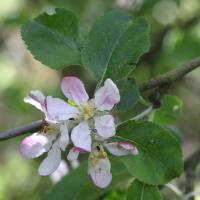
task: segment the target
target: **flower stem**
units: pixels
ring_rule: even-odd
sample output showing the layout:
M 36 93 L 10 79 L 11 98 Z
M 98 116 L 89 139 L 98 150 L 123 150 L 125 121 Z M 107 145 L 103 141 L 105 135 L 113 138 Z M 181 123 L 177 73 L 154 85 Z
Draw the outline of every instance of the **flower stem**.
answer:
M 148 106 L 148 107 L 152 105 L 152 104 L 143 99 L 143 97 L 141 95 L 139 100 L 140 102 L 141 103 L 146 106 Z
M 151 106 L 143 112 L 136 116 L 132 118 L 121 123 L 116 125 L 117 126 L 128 121 L 133 120 L 138 120 L 144 117 L 150 112 L 152 111 L 153 107 L 154 106 Z
M 153 122 L 153 119 L 156 111 L 157 110 L 153 109 L 152 110 L 149 117 L 149 121 Z

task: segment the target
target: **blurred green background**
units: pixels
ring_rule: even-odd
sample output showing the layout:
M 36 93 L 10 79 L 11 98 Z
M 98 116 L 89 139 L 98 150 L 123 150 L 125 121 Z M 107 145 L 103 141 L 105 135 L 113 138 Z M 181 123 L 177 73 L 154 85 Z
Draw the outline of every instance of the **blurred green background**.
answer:
M 102 15 L 113 10 L 123 10 L 129 12 L 136 19 L 140 16 L 145 16 L 149 20 L 151 25 L 150 34 L 151 46 L 150 51 L 142 56 L 136 68 L 130 76 L 136 78 L 138 84 L 152 77 L 162 74 L 179 66 L 184 63 L 189 61 L 200 55 L 200 0 L 158 0 L 0 0 L 0 132 L 24 125 L 40 119 L 44 117 L 42 113 L 34 107 L 23 102 L 23 98 L 32 90 L 40 90 L 45 96 L 49 95 L 66 100 L 60 89 L 60 82 L 62 78 L 67 75 L 76 76 L 84 82 L 87 91 L 92 98 L 96 82 L 87 70 L 79 66 L 71 66 L 66 68 L 61 71 L 55 71 L 35 60 L 26 47 L 20 36 L 20 26 L 28 19 L 32 19 L 45 11 L 49 14 L 53 14 L 56 7 L 62 7 L 72 10 L 77 16 L 79 26 L 89 30 L 94 22 Z M 22 136 L 6 141 L 0 143 L 0 199 L 4 200 L 37 200 L 53 186 L 49 177 L 40 177 L 37 171 L 40 164 L 46 155 L 40 157 L 32 160 L 26 160 L 18 153 L 20 141 L 26 136 Z M 171 87 L 171 94 L 177 96 L 184 102 L 181 119 L 173 126 L 181 134 L 182 140 L 182 145 L 185 158 L 198 149 L 200 140 L 200 92 L 199 88 L 200 82 L 200 69 L 197 69 L 176 82 Z M 125 120 L 136 115 L 146 108 L 139 103 L 135 108 L 126 113 L 116 113 L 116 121 Z M 125 198 L 125 191 L 123 188 L 119 190 L 110 192 L 107 196 L 104 196 L 98 199 L 111 200 L 119 200 Z M 164 188 L 161 191 L 163 199 L 178 199 L 169 189 Z M 176 180 L 177 187 L 184 191 L 185 178 L 184 173 L 181 178 Z M 195 189 L 200 191 L 200 178 L 198 177 L 200 170 L 198 167 Z M 146 99 L 151 91 L 148 91 L 142 94 Z M 62 158 L 66 160 L 66 151 Z M 200 197 L 195 197 L 196 200 L 200 200 Z

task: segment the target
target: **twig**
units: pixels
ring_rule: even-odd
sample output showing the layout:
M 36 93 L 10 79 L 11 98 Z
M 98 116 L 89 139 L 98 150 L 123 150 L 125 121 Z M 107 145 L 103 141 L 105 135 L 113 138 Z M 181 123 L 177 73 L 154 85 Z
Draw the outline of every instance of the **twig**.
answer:
M 138 86 L 138 87 L 141 93 L 142 92 L 155 87 L 158 86 L 168 83 L 170 83 L 169 84 L 173 82 L 177 79 L 185 75 L 186 74 L 199 66 L 200 66 L 200 56 L 183 65 L 165 74 L 159 76 L 155 78 L 149 80 L 139 85 Z M 30 124 L 24 126 L 0 133 L 0 141 L 2 141 L 11 138 L 28 133 L 32 133 L 37 131 L 41 129 L 42 124 L 44 124 L 44 122 L 40 121 L 34 122 Z
M 46 123 L 41 120 L 34 122 L 20 127 L 16 128 L 0 133 L 0 141 L 6 140 L 14 137 L 29 133 L 33 133 L 38 131 L 41 130 L 43 124 L 45 125 Z
M 200 56 L 196 58 L 185 64 L 184 64 L 177 68 L 173 70 L 162 75 L 156 77 L 144 82 L 144 83 L 138 85 L 140 92 L 143 92 L 147 90 L 164 84 L 169 83 L 169 84 L 173 82 L 179 78 L 183 76 L 196 68 L 200 66 Z

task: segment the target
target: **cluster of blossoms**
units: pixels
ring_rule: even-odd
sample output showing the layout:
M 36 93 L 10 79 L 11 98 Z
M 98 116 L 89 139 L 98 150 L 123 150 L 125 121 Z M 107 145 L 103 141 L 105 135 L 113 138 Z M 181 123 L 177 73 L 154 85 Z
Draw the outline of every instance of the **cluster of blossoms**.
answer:
M 35 133 L 25 138 L 20 145 L 20 152 L 23 157 L 27 159 L 31 159 L 39 156 L 48 151 L 47 157 L 44 159 L 39 168 L 39 174 L 43 176 L 47 176 L 53 173 L 58 167 L 61 161 L 61 150 L 65 151 L 67 145 L 73 142 L 73 147 L 69 152 L 67 158 L 68 160 L 73 161 L 77 159 L 80 152 L 90 153 L 88 167 L 88 175 L 94 184 L 100 188 L 104 188 L 108 186 L 112 179 L 112 175 L 110 172 L 111 165 L 103 147 L 105 146 L 110 153 L 118 156 L 130 154 L 138 154 L 137 150 L 132 144 L 121 142 L 117 142 L 107 143 L 108 138 L 115 136 L 115 121 L 113 115 L 108 112 L 120 101 L 120 97 L 118 89 L 111 79 L 107 79 L 104 84 L 95 94 L 93 99 L 89 100 L 88 94 L 86 92 L 82 81 L 75 77 L 64 77 L 61 83 L 61 88 L 65 96 L 69 99 L 68 103 L 58 98 L 54 98 L 50 96 L 45 97 L 40 91 L 33 91 L 23 100 L 35 106 L 39 109 L 44 112 L 46 125 L 43 126 L 40 132 Z

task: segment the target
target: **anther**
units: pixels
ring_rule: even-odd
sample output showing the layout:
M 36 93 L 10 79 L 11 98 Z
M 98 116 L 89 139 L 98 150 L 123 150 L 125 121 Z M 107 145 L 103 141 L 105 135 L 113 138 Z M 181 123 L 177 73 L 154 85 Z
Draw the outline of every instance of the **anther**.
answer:
M 107 157 L 107 153 L 105 152 L 103 152 L 103 156 L 106 157 Z
M 94 161 L 96 166 L 97 165 L 99 164 L 99 160 L 96 160 Z

